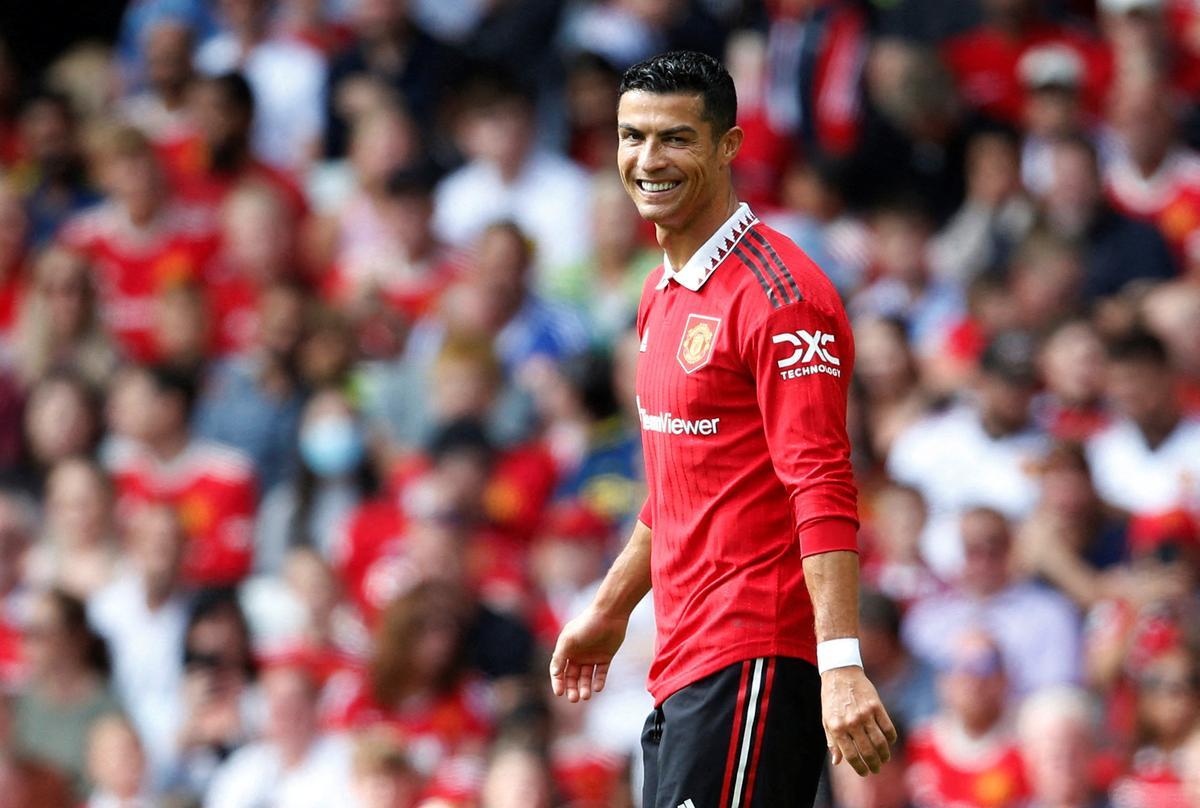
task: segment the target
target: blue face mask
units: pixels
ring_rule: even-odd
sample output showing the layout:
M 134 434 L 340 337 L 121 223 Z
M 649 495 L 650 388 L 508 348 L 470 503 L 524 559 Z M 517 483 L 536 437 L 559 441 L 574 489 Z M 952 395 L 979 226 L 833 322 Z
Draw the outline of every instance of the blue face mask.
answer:
M 342 476 L 353 471 L 361 461 L 365 452 L 364 441 L 360 430 L 353 421 L 343 418 L 323 418 L 306 427 L 301 433 L 299 443 L 300 454 L 307 467 L 320 477 L 331 478 Z

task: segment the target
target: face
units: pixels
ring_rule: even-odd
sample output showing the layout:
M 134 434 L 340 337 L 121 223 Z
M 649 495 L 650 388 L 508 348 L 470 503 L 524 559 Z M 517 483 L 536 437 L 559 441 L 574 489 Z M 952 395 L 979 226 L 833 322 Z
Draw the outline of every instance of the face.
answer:
M 208 317 L 204 300 L 199 294 L 186 290 L 170 290 L 155 301 L 154 341 L 163 360 L 187 360 L 205 355 L 208 343 Z
M 277 198 L 268 191 L 236 194 L 231 197 L 222 213 L 222 242 L 229 257 L 239 271 L 254 281 L 264 285 L 280 279 L 288 265 L 291 254 L 294 235 L 293 221 Z
M 514 749 L 497 755 L 488 770 L 483 787 L 483 808 L 548 808 L 550 801 L 547 775 L 544 767 L 533 753 Z
M 89 290 L 88 265 L 79 257 L 62 250 L 52 250 L 45 254 L 39 263 L 37 289 L 45 305 L 47 325 L 58 342 L 65 342 L 77 337 L 89 323 L 91 300 Z
M 1200 806 L 1200 731 L 1196 731 L 1192 736 L 1182 752 L 1182 784 L 1185 797 L 1191 807 Z
M 43 676 L 64 665 L 72 666 L 78 660 L 79 650 L 78 637 L 72 636 L 64 624 L 60 613 L 54 601 L 47 596 L 37 598 L 31 607 L 29 617 L 23 629 L 24 651 L 34 676 Z
M 109 717 L 101 719 L 94 727 L 88 745 L 88 769 L 93 780 L 104 789 L 118 797 L 132 800 L 140 791 L 145 768 L 145 758 L 140 742 L 133 728 L 121 720 Z
M 259 343 L 270 353 L 279 357 L 288 357 L 296 350 L 303 335 L 305 307 L 305 300 L 298 291 L 283 287 L 276 287 L 264 295 L 260 308 Z
M 1166 100 L 1168 94 L 1159 86 L 1132 86 L 1127 90 L 1118 92 L 1112 110 L 1112 121 L 1131 158 L 1137 163 L 1148 166 L 1155 166 L 1166 153 L 1174 138 L 1174 121 Z
M 533 122 L 532 111 L 524 101 L 513 100 L 493 104 L 466 113 L 459 128 L 459 139 L 464 153 L 474 160 L 480 160 L 505 166 L 517 166 L 533 143 Z
M 1105 362 L 1104 346 L 1097 333 L 1087 323 L 1074 323 L 1055 332 L 1046 343 L 1041 357 L 1042 375 L 1050 392 L 1066 404 L 1086 405 L 1096 402 L 1103 393 Z
M 969 728 L 977 731 L 989 729 L 999 718 L 1005 707 L 1007 684 L 999 651 L 991 640 L 972 634 L 968 634 L 958 639 L 950 666 L 939 678 L 939 690 L 946 708 Z
M 1028 422 L 1030 405 L 1034 394 L 1034 387 L 1031 382 L 1021 381 L 1012 381 L 989 373 L 981 375 L 976 388 L 980 411 L 985 421 L 993 424 L 1003 432 L 1012 432 L 1018 430 Z
M 880 549 L 886 560 L 898 562 L 913 562 L 919 559 L 919 539 L 926 522 L 926 507 L 918 492 L 902 489 L 889 489 L 882 494 L 877 503 L 877 533 L 881 545 Z
M 920 282 L 924 278 L 928 237 L 928 230 L 924 223 L 914 217 L 889 211 L 875 217 L 872 228 L 874 237 L 874 251 L 873 258 L 878 270 L 884 277 L 908 283 Z
M 1025 118 L 1028 131 L 1035 135 L 1047 138 L 1060 137 L 1079 130 L 1083 109 L 1079 93 L 1073 90 L 1056 88 L 1034 90 L 1028 95 L 1025 111 Z
M 69 460 L 56 466 L 47 481 L 47 497 L 46 516 L 54 539 L 89 545 L 104 540 L 110 524 L 111 503 L 107 488 L 95 469 L 86 463 L 76 460 Z
M 361 185 L 369 187 L 381 187 L 391 173 L 413 160 L 417 147 L 417 140 L 411 122 L 406 118 L 398 115 L 377 113 L 367 115 L 354 131 L 351 146 L 350 158 Z
M 1045 198 L 1046 209 L 1052 219 L 1070 235 L 1078 234 L 1090 217 L 1101 196 L 1100 182 L 1096 167 L 1090 155 L 1079 147 L 1069 144 L 1065 144 L 1055 148 L 1052 154 L 1051 182 Z
M 451 358 L 438 363 L 434 373 L 432 391 L 436 412 L 447 421 L 464 417 L 482 417 L 488 413 L 496 393 L 496 385 L 489 370 L 466 358 Z
M 129 525 L 129 541 L 135 566 L 151 590 L 158 592 L 168 591 L 176 580 L 182 559 L 185 537 L 178 518 L 170 508 L 159 506 L 147 506 L 133 515 Z
M 52 381 L 37 387 L 31 395 L 26 411 L 26 433 L 32 454 L 42 465 L 52 465 L 73 455 L 86 453 L 92 440 L 96 425 L 90 405 L 82 391 L 75 384 L 64 381 Z
M 126 206 L 139 211 L 152 207 L 158 195 L 160 184 L 159 169 L 155 158 L 150 154 L 119 155 L 107 162 L 105 169 L 106 183 L 112 194 Z
M 152 27 L 146 38 L 144 51 L 148 78 L 151 85 L 165 92 L 174 92 L 181 88 L 191 75 L 191 64 L 192 40 L 190 30 L 183 24 L 165 22 Z
M 990 595 L 1006 586 L 1009 577 L 1010 539 L 1008 527 L 1000 516 L 989 512 L 971 511 L 962 518 L 961 529 L 963 549 L 965 559 L 962 575 L 963 584 L 971 591 Z
M 526 273 L 529 255 L 526 248 L 512 231 L 498 228 L 487 231 L 479 242 L 473 284 L 491 305 L 493 317 L 504 318 L 519 308 L 526 295 Z M 503 319 L 493 325 L 503 325 Z
M 269 671 L 262 677 L 262 685 L 266 700 L 267 710 L 266 736 L 278 740 L 299 736 L 304 737 L 313 731 L 317 723 L 315 686 L 306 674 L 296 669 L 281 668 Z
M 354 804 L 360 808 L 411 808 L 416 805 L 420 788 L 420 781 L 416 775 L 406 771 L 394 773 L 384 772 L 369 772 L 356 775 L 353 788 L 357 800 Z M 432 801 L 424 804 L 435 805 Z
M 1200 684 L 1197 680 L 1197 670 L 1183 651 L 1173 651 L 1165 654 L 1146 666 L 1137 683 L 1138 709 L 1142 724 L 1148 732 L 1152 742 L 1170 747 L 1182 742 L 1200 715 Z
M 21 123 L 23 139 L 36 159 L 40 161 L 59 162 L 74 152 L 74 134 L 67 112 L 57 103 L 46 99 L 34 103 L 22 114 Z
M 1118 413 L 1138 424 L 1153 424 L 1164 415 L 1175 411 L 1175 398 L 1174 379 L 1170 371 L 1148 361 L 1130 361 L 1112 361 L 1108 368 L 1106 389 L 1111 402 Z
M 735 127 L 719 136 L 711 123 L 704 118 L 704 104 L 701 96 L 689 94 L 659 94 L 632 90 L 621 96 L 618 107 L 618 169 L 626 190 L 642 217 L 667 230 L 682 230 L 703 213 L 722 203 L 730 194 L 730 166 L 740 147 L 743 137 L 742 129 Z
M 907 346 L 907 338 L 902 328 L 888 322 L 877 320 L 862 320 L 855 325 L 856 361 L 856 370 L 870 397 L 900 394 L 908 390 L 914 381 L 914 363 Z
M 195 85 L 190 91 L 188 97 L 189 110 L 205 142 L 211 147 L 225 144 L 248 133 L 250 126 L 250 119 L 227 98 L 221 88 L 210 82 L 202 82 Z

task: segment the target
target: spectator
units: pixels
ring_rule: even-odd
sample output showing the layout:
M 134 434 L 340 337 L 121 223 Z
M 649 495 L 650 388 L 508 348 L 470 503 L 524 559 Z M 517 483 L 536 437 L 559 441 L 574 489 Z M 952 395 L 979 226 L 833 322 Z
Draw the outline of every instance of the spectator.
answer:
M 985 272 L 996 272 L 1004 266 L 1008 257 L 1032 227 L 1036 211 L 1032 202 L 1022 189 L 1020 173 L 1021 157 L 1016 136 L 1004 130 L 978 133 L 968 141 L 966 156 L 966 201 L 930 244 L 930 267 L 938 277 L 962 284 Z
M 127 515 L 143 502 L 166 502 L 179 509 L 179 515 L 188 538 L 184 566 L 186 580 L 193 584 L 213 585 L 238 581 L 250 571 L 253 557 L 252 518 L 257 498 L 257 482 L 248 458 L 241 451 L 192 437 L 188 426 L 196 398 L 194 381 L 164 367 L 138 368 L 131 380 L 128 400 L 133 440 L 116 446 L 108 462 L 117 494 L 119 514 Z
M 373 652 L 361 691 L 348 707 L 343 720 L 347 726 L 359 728 L 381 723 L 396 727 L 413 753 L 412 763 L 427 781 L 426 795 L 433 795 L 444 789 L 454 791 L 456 782 L 464 792 L 444 796 L 464 797 L 477 790 L 482 767 L 481 755 L 490 729 L 490 717 L 481 691 L 466 669 L 467 620 L 455 589 L 439 583 L 420 584 L 390 604 L 380 618 Z
M 1099 167 L 1095 151 L 1090 142 L 1080 137 L 1061 140 L 1050 148 L 1051 176 L 1043 202 L 1047 224 L 1061 236 L 1081 241 L 1085 266 L 1084 297 L 1090 301 L 1116 294 L 1132 281 L 1166 279 L 1176 275 L 1176 266 L 1165 241 L 1150 225 L 1131 219 L 1112 209 L 1103 197 Z
M 901 641 L 901 613 L 897 604 L 885 595 L 866 590 L 860 596 L 860 635 L 864 656 L 864 667 L 874 681 L 878 682 L 881 696 L 889 711 L 903 725 L 916 727 L 932 717 L 939 707 L 935 671 L 926 663 L 911 655 Z
M 10 183 L 0 181 L 0 345 L 12 345 L 18 316 L 26 289 L 32 285 L 29 271 L 26 239 L 29 227 L 29 220 L 20 197 Z
M 540 607 L 535 611 L 537 636 L 545 647 L 552 647 L 562 627 L 572 615 L 572 610 L 584 592 L 602 576 L 606 547 L 614 532 L 611 524 L 581 503 L 565 501 L 553 507 L 531 548 L 530 559 L 533 581 L 537 588 Z
M 1021 704 L 1017 719 L 1017 731 L 1030 783 L 1033 808 L 1102 808 L 1106 805 L 1103 795 L 1098 793 L 1093 781 L 1096 757 L 1094 736 L 1097 728 L 1094 707 L 1087 692 L 1071 687 L 1051 687 L 1032 694 Z
M 462 283 L 448 290 L 442 319 L 426 318 L 418 324 L 410 338 L 408 353 L 414 360 L 427 362 L 449 333 L 477 336 L 494 336 L 494 346 L 508 376 L 520 384 L 524 369 L 535 359 L 560 361 L 581 351 L 584 346 L 583 328 L 575 312 L 545 301 L 532 290 L 532 248 L 519 227 L 508 221 L 487 226 L 479 239 L 474 264 Z
M 124 98 L 119 107 L 122 118 L 145 133 L 158 148 L 168 152 L 177 147 L 186 136 L 189 125 L 186 114 L 186 98 L 188 87 L 193 78 L 193 55 L 195 40 L 195 31 L 184 19 L 168 16 L 154 21 L 146 27 L 141 45 L 146 71 L 146 86 Z
M 893 745 L 891 759 L 878 773 L 869 778 L 857 777 L 850 767 L 836 766 L 830 770 L 830 785 L 838 808 L 914 808 L 914 804 L 910 799 L 906 781 L 909 762 L 907 735 L 900 735 L 897 744 Z
M 37 259 L 32 287 L 23 302 L 16 345 L 16 360 L 19 378 L 28 387 L 55 368 L 67 368 L 97 387 L 107 381 L 117 365 L 118 354 L 103 324 L 92 267 L 76 253 L 52 247 L 45 250 Z
M 1050 233 L 1035 230 L 1029 234 L 1016 251 L 1008 268 L 1008 293 L 1015 310 L 1013 317 L 1019 327 L 1033 333 L 1040 333 L 1056 324 L 1077 314 L 1081 307 L 1081 293 L 1092 280 L 1091 267 L 1086 267 L 1080 252 L 1071 241 Z
M 591 222 L 593 251 L 587 260 L 565 267 L 546 280 L 542 290 L 548 298 L 573 307 L 584 313 L 592 344 L 607 349 L 632 325 L 636 317 L 639 299 L 647 276 L 662 260 L 660 252 L 647 248 L 642 237 L 641 219 L 617 177 L 602 175 L 593 180 Z
M 914 606 L 905 618 L 903 634 L 908 647 L 918 656 L 938 667 L 952 663 L 960 634 L 971 627 L 986 629 L 1003 655 L 1007 681 L 1014 694 L 1027 694 L 1046 685 L 1077 682 L 1081 671 L 1078 615 L 1070 603 L 1061 594 L 1032 582 L 1016 579 L 1012 573 L 1012 536 L 1003 515 L 983 507 L 967 511 L 961 521 L 961 539 L 965 561 L 962 574 L 951 591 L 925 599 Z M 1032 633 L 1027 626 L 1038 625 L 1038 630 Z
M 267 670 L 263 676 L 262 686 L 266 704 L 266 723 L 262 740 L 246 745 L 222 763 L 205 798 L 205 804 L 217 808 L 264 803 L 281 808 L 297 808 L 338 804 L 345 798 L 351 778 L 351 751 L 348 739 L 321 733 L 318 725 L 317 704 L 318 687 L 311 673 L 301 668 L 281 666 Z
M 907 746 L 909 764 L 907 782 L 916 808 L 932 808 L 954 804 L 973 808 L 1021 806 L 1030 798 L 1030 788 L 1017 742 L 1007 722 L 1007 694 L 1009 689 L 1003 657 L 996 643 L 985 633 L 975 630 L 962 635 L 948 651 L 946 666 L 939 679 L 942 709 L 928 724 L 913 731 Z
M 1168 79 L 1172 94 L 1193 98 L 1200 89 L 1200 66 L 1194 46 L 1189 45 L 1185 34 L 1177 29 L 1188 19 L 1164 0 L 1102 0 L 1097 4 L 1099 26 L 1112 51 L 1118 75 L 1129 75 L 1148 66 L 1161 70 Z
M 455 127 L 456 141 L 469 162 L 443 180 L 435 195 L 434 229 L 450 245 L 463 246 L 476 241 L 492 223 L 509 219 L 533 240 L 532 259 L 537 265 L 539 279 L 549 280 L 562 267 L 584 260 L 591 248 L 590 189 L 586 174 L 572 162 L 536 146 L 532 100 L 516 87 L 497 80 L 480 80 L 464 92 L 460 100 L 461 109 Z
M 1026 128 L 1020 155 L 1021 180 L 1028 192 L 1039 198 L 1045 195 L 1054 176 L 1051 159 L 1051 148 L 1060 140 L 1087 134 L 1090 127 L 1083 97 L 1084 64 L 1078 53 L 1068 46 L 1053 43 L 1029 49 L 1021 58 L 1018 67 L 1025 93 L 1023 119 Z
M 56 588 L 72 596 L 86 600 L 109 584 L 117 570 L 120 558 L 114 520 L 112 486 L 103 470 L 91 460 L 79 456 L 59 461 L 48 473 L 45 492 L 45 523 L 40 539 L 32 549 L 27 564 L 29 581 L 40 588 Z
M 854 325 L 856 349 L 856 373 L 861 399 L 861 409 L 866 446 L 873 460 L 887 458 L 898 436 L 923 417 L 931 404 L 926 390 L 922 387 L 920 373 L 904 324 L 896 319 L 864 316 L 857 319 Z
M 192 83 L 188 92 L 188 113 L 195 126 L 195 134 L 173 151 L 174 159 L 167 162 L 172 184 L 184 198 L 213 212 L 219 209 L 228 195 L 244 182 L 259 182 L 273 188 L 285 202 L 289 215 L 297 222 L 308 213 L 307 201 L 294 180 L 285 172 L 259 159 L 252 151 L 253 126 L 256 114 L 256 99 L 251 86 L 240 72 L 231 72 L 199 78 Z
M 1194 808 L 1200 805 L 1200 730 L 1193 733 L 1185 747 L 1182 754 L 1183 788 L 1185 797 L 1188 801 L 1188 808 Z
M 35 246 L 45 245 L 54 238 L 60 226 L 72 216 L 98 201 L 98 197 L 88 183 L 79 146 L 77 121 L 67 97 L 43 90 L 34 93 L 24 101 L 19 118 L 20 133 L 25 155 L 21 172 L 27 179 L 22 189 L 30 222 L 30 241 Z
M 416 805 L 420 786 L 419 778 L 408 759 L 401 742 L 392 732 L 381 727 L 360 734 L 356 742 L 353 757 L 353 783 L 351 791 L 356 800 L 354 808 L 412 808 Z
M 984 354 L 974 389 L 977 401 L 920 420 L 897 436 L 888 459 L 888 471 L 895 480 L 918 489 L 929 507 L 930 518 L 922 538 L 922 554 L 933 570 L 943 576 L 953 576 L 962 561 L 957 536 L 959 515 L 967 508 L 977 505 L 993 506 L 1014 520 L 1027 514 L 1036 502 L 1036 485 L 1028 464 L 1046 451 L 1046 437 L 1032 424 L 1029 409 L 1035 383 L 1032 347 L 1029 337 L 1019 332 L 1008 332 L 993 339 Z
M 108 690 L 109 659 L 104 640 L 89 627 L 83 602 L 60 590 L 48 590 L 34 598 L 23 632 L 30 682 L 14 702 L 15 738 L 18 746 L 31 756 L 52 764 L 69 779 L 78 798 L 85 795 L 86 755 L 87 735 L 101 716 L 118 710 L 118 704 Z
M 30 605 L 30 592 L 24 578 L 25 560 L 36 535 L 37 514 L 34 503 L 25 495 L 14 490 L 0 488 L 0 681 L 12 684 L 20 672 L 21 663 L 19 633 L 28 616 Z
M 209 309 L 203 288 L 197 284 L 189 283 L 172 287 L 159 293 L 154 302 L 154 320 L 152 330 L 152 338 L 158 363 L 187 377 L 199 379 L 204 377 L 211 345 Z
M 872 269 L 877 279 L 851 299 L 850 310 L 855 320 L 865 316 L 894 318 L 905 324 L 911 344 L 918 355 L 929 355 L 939 350 L 947 335 L 950 325 L 964 311 L 961 291 L 958 287 L 933 275 L 928 262 L 931 222 L 916 208 L 904 201 L 880 207 L 873 213 L 870 221 L 873 248 Z
M 1099 494 L 1108 505 L 1133 513 L 1159 513 L 1177 509 L 1196 509 L 1200 495 L 1200 424 L 1180 412 L 1175 393 L 1175 378 L 1165 347 L 1157 338 L 1144 334 L 1135 334 L 1110 345 L 1107 392 L 1116 416 L 1113 424 L 1087 442 L 1088 457 Z
M 1179 142 L 1176 130 L 1177 122 L 1170 95 L 1162 83 L 1153 76 L 1145 79 L 1130 78 L 1116 84 L 1108 116 L 1115 134 L 1117 149 L 1105 167 L 1105 183 L 1108 194 L 1119 211 L 1155 224 L 1178 256 L 1182 251 L 1185 239 L 1192 229 L 1191 223 L 1200 213 L 1200 157 Z
M 481 808 L 550 808 L 554 804 L 549 762 L 544 754 L 532 748 L 516 744 L 498 745 L 492 754 L 482 786 Z
M 220 210 L 222 250 L 214 263 L 206 290 L 208 305 L 213 323 L 210 328 L 212 353 L 221 356 L 246 352 L 256 343 L 260 326 L 260 308 L 265 291 L 278 284 L 293 280 L 298 276 L 296 228 L 288 215 L 285 202 L 274 189 L 262 183 L 246 183 L 230 193 Z
M 1137 681 L 1137 709 L 1139 729 L 1135 751 L 1127 771 L 1112 787 L 1111 796 L 1114 808 L 1142 808 L 1184 804 L 1182 759 L 1185 743 L 1200 717 L 1200 670 L 1194 652 L 1184 647 L 1178 647 L 1164 652 L 1145 667 Z
M 173 776 L 181 791 L 196 796 L 208 794 L 215 786 L 214 780 L 220 764 L 259 732 L 260 694 L 255 685 L 257 669 L 250 645 L 250 631 L 233 589 L 210 589 L 199 593 L 193 602 L 182 646 L 183 677 L 176 695 L 174 738 Z
M 221 0 L 216 4 L 226 30 L 209 39 L 197 50 L 195 61 L 200 72 L 214 76 L 241 69 L 253 91 L 256 107 L 252 144 L 256 157 L 271 165 L 286 170 L 303 170 L 317 155 L 322 136 L 325 65 L 321 54 L 303 42 L 270 35 L 271 4 L 265 0 Z
M 301 287 L 283 281 L 264 291 L 260 299 L 256 339 L 248 353 L 227 358 L 213 369 L 196 404 L 195 432 L 198 437 L 239 449 L 253 461 L 255 474 L 265 491 L 291 476 L 295 467 L 295 442 L 303 401 L 297 358 L 300 344 L 308 328 L 308 299 Z
M 927 521 L 927 508 L 919 492 L 910 487 L 889 482 L 875 495 L 873 503 L 875 517 L 867 524 L 870 538 L 862 565 L 863 580 L 873 589 L 896 602 L 902 609 L 906 609 L 918 600 L 938 592 L 943 585 L 922 559 L 920 553 L 920 537 Z
M 94 786 L 83 808 L 149 808 L 157 803 L 152 792 L 146 785 L 146 757 L 134 726 L 123 716 L 110 713 L 98 719 L 92 726 L 87 738 L 87 765 L 89 777 Z
M 431 122 L 458 73 L 459 55 L 431 37 L 418 26 L 407 12 L 407 4 L 398 0 L 368 0 L 355 6 L 351 21 L 354 32 L 354 42 L 331 59 L 326 90 L 325 153 L 331 157 L 340 157 L 346 152 L 347 132 L 362 110 L 362 98 L 377 88 L 400 100 L 418 122 Z
M 1049 451 L 1040 468 L 1040 499 L 1035 509 L 1017 529 L 1015 556 L 1024 573 L 1041 577 L 1076 602 L 1080 608 L 1088 609 L 1121 589 L 1121 567 L 1127 555 L 1125 526 L 1106 512 L 1093 484 L 1089 466 L 1082 448 L 1076 444 L 1057 444 Z
M 24 429 L 33 478 L 28 481 L 39 487 L 44 476 L 54 464 L 73 456 L 90 454 L 95 445 L 99 431 L 96 414 L 98 408 L 94 394 L 84 381 L 66 371 L 61 371 L 45 376 L 30 390 L 25 412 Z
M 107 325 L 125 352 L 140 362 L 155 358 L 152 336 L 154 298 L 162 290 L 178 283 L 203 280 L 218 245 L 213 221 L 201 210 L 173 202 L 152 145 L 140 131 L 126 125 L 98 134 L 93 150 L 97 171 L 110 198 L 68 222 L 60 236 L 64 244 L 86 257 L 95 266 Z
M 1086 440 L 1108 425 L 1109 415 L 1103 399 L 1106 364 L 1106 350 L 1100 334 L 1087 318 L 1077 317 L 1062 322 L 1047 333 L 1042 343 L 1038 359 L 1040 374 L 1046 389 L 1035 400 L 1033 406 L 1037 421 L 1045 431 L 1056 439 L 1079 442 Z
M 342 524 L 362 501 L 373 496 L 378 487 L 368 454 L 364 425 L 347 396 L 340 390 L 328 388 L 314 394 L 306 404 L 299 429 L 299 448 L 301 467 L 294 481 L 280 484 L 267 495 L 259 509 L 255 536 L 256 560 L 259 570 L 275 573 L 281 569 L 286 549 L 297 546 L 314 548 L 324 559 L 332 559 L 335 553 L 334 540 L 342 532 Z
M 144 743 L 154 783 L 164 784 L 175 752 L 174 732 L 178 718 L 178 692 L 183 674 L 182 656 L 188 611 L 187 599 L 181 587 L 181 568 L 186 536 L 177 513 L 167 505 L 144 505 L 128 522 L 127 541 L 131 564 L 126 572 L 91 598 L 88 608 L 90 622 L 107 641 L 113 660 L 113 685 Z

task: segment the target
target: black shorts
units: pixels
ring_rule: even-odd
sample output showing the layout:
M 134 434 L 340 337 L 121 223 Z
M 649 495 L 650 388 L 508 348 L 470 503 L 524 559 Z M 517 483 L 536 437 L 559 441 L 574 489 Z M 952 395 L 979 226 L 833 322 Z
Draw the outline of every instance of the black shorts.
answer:
M 820 712 L 820 677 L 812 663 L 799 659 L 779 657 L 741 661 L 695 682 L 670 696 L 650 714 L 641 737 L 645 770 L 642 808 L 812 808 L 827 752 Z

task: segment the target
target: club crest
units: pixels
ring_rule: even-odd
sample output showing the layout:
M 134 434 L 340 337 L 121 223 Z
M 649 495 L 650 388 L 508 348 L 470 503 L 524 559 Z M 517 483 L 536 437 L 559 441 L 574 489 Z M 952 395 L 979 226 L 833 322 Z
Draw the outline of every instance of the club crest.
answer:
M 687 319 L 676 358 L 686 373 L 690 374 L 704 366 L 710 361 L 721 319 L 692 314 Z

